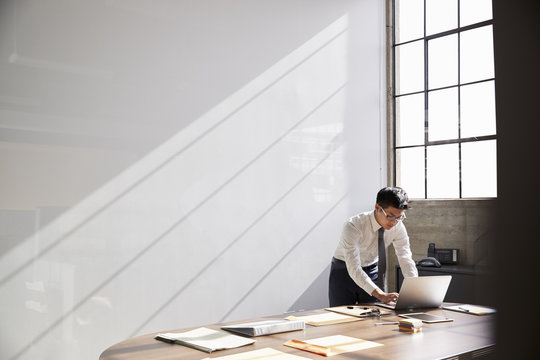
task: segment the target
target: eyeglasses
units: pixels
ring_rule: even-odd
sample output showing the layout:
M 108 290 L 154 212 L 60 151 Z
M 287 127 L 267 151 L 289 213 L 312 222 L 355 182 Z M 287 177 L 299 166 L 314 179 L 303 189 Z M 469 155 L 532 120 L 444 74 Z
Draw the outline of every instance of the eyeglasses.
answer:
M 396 217 L 392 215 L 388 215 L 382 207 L 380 207 L 387 219 L 391 221 L 393 220 L 398 221 L 402 221 L 407 218 L 406 217 L 405 213 L 404 213 L 398 217 Z

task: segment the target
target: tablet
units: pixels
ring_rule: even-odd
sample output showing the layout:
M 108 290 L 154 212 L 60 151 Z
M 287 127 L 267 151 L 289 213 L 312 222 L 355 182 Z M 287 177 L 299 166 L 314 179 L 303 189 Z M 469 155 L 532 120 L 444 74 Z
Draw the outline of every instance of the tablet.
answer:
M 398 315 L 401 317 L 415 319 L 421 320 L 425 323 L 429 323 L 446 322 L 453 321 L 453 319 L 441 316 L 424 313 L 420 312 L 421 313 L 416 313 L 402 314 Z

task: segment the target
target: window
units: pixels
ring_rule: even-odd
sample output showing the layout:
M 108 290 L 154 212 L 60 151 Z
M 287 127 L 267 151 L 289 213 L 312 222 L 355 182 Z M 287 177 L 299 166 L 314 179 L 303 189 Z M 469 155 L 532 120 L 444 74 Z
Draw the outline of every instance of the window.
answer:
M 393 0 L 393 68 L 394 172 L 396 185 L 405 188 L 411 198 L 467 198 L 496 197 L 496 135 L 494 71 L 491 0 Z

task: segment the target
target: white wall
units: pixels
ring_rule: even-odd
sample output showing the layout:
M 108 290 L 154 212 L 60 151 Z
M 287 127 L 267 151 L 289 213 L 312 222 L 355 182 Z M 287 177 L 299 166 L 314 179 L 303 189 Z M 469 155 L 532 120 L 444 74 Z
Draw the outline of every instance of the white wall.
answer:
M 134 335 L 268 315 L 326 305 L 326 273 L 344 221 L 355 212 L 373 208 L 376 191 L 385 184 L 384 1 L 372 0 L 193 0 L 189 1 L 111 0 L 96 1 L 14 0 L 0 2 L 0 359 L 96 359 L 105 348 Z

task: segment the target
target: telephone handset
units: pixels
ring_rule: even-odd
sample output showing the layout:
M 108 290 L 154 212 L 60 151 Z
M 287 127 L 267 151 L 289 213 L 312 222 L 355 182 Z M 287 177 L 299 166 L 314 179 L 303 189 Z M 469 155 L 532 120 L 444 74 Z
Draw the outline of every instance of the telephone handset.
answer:
M 418 261 L 416 264 L 417 266 L 430 267 L 441 267 L 441 263 L 435 258 L 433 257 L 428 257 Z

